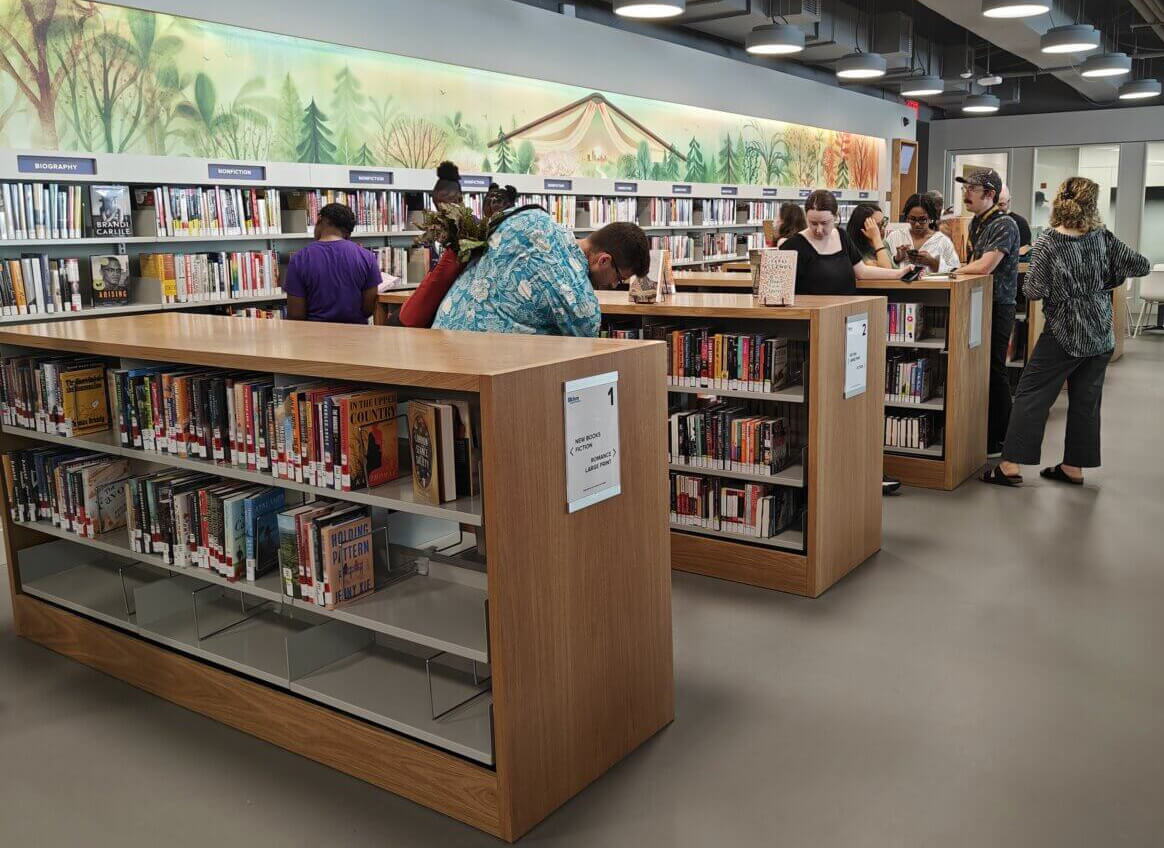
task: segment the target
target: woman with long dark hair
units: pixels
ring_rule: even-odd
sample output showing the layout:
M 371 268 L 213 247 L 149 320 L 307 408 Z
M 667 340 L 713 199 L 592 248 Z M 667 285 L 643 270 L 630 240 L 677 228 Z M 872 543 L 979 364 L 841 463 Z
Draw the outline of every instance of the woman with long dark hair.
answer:
M 896 267 L 888 247 L 885 243 L 885 231 L 886 219 L 881 209 L 873 204 L 858 204 L 851 214 L 845 229 L 850 240 L 857 248 L 865 264 L 869 266 L 892 269 Z

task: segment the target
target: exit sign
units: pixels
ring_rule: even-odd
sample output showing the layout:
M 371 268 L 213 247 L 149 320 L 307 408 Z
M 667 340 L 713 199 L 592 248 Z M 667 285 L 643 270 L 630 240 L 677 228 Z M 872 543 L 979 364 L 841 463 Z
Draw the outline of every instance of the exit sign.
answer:
M 919 117 L 920 106 L 919 101 L 911 99 L 905 100 L 905 105 L 913 111 L 915 115 L 915 117 Z

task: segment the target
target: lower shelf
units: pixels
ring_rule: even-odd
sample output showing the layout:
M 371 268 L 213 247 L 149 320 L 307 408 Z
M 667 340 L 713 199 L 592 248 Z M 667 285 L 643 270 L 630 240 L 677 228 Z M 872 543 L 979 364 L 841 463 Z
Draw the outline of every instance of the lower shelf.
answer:
M 671 523 L 671 531 L 687 532 L 709 536 L 734 542 L 758 545 L 796 552 L 802 552 L 804 548 L 803 532 L 793 530 L 787 530 L 774 537 L 754 537 L 695 526 Z
M 908 456 L 917 456 L 941 459 L 943 455 L 943 446 L 941 443 L 923 448 L 901 447 L 885 446 L 884 450 L 888 454 L 898 454 Z

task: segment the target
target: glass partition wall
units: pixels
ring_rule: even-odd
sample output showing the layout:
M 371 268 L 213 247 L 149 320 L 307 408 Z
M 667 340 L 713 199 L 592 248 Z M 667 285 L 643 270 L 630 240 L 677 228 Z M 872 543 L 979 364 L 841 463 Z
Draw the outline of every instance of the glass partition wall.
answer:
M 1042 147 L 1035 149 L 1032 213 L 1030 221 L 1034 238 L 1048 226 L 1052 201 L 1061 183 L 1071 176 L 1082 176 L 1093 180 L 1099 185 L 1098 210 L 1101 218 L 1107 226 L 1114 228 L 1114 221 L 1119 161 L 1119 147 L 1115 145 L 1088 145 L 1084 146 Z

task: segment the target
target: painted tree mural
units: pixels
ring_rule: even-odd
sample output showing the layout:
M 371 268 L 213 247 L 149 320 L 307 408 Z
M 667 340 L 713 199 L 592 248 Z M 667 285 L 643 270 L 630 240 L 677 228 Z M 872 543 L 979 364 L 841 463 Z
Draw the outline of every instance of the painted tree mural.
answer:
M 295 38 L 274 38 L 240 28 L 81 0 L 0 0 L 0 147 L 159 154 L 283 161 L 312 161 L 429 169 L 447 156 L 466 170 L 512 173 L 841 188 L 877 189 L 885 140 L 535 80 Z

